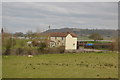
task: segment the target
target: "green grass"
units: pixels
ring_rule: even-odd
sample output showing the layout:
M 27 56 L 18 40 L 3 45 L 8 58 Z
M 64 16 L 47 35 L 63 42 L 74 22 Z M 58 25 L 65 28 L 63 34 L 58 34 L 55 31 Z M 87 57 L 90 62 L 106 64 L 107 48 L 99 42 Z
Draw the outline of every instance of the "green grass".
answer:
M 78 40 L 88 40 L 90 39 L 86 36 L 78 36 Z
M 79 54 L 55 54 L 37 55 L 31 58 L 29 58 L 26 56 L 3 56 L 3 74 L 3 78 L 117 78 L 118 72 L 118 60 L 117 58 L 118 54 L 116 53 L 81 53 Z
M 2 56 L 0 54 L 0 79 L 2 79 Z

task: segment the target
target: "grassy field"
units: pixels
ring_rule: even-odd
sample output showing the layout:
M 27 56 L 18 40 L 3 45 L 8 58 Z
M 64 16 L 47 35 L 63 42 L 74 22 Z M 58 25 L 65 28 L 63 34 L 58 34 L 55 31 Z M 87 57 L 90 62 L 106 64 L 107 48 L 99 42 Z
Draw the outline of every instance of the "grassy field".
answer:
M 3 56 L 3 78 L 117 78 L 118 74 L 118 54 L 116 53 L 82 53 L 78 54 L 50 54 L 34 56 L 35 57 L 30 58 L 26 56 Z

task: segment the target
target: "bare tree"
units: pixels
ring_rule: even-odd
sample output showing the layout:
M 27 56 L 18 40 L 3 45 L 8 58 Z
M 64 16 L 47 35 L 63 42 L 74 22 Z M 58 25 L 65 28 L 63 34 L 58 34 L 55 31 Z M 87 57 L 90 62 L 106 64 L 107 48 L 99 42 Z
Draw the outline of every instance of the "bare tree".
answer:
M 103 40 L 103 38 L 100 34 L 96 33 L 92 34 L 89 36 L 89 38 L 94 40 L 95 41 L 99 40 Z

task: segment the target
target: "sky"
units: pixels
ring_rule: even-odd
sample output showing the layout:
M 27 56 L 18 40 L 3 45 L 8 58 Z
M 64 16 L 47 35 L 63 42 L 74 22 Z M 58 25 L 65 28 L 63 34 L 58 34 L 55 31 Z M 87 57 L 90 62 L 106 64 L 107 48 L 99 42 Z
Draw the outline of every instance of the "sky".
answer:
M 11 32 L 27 32 L 28 30 L 32 30 L 33 32 L 37 31 L 41 32 L 42 31 L 48 30 L 48 26 L 50 25 L 52 30 L 53 29 L 66 28 L 70 28 L 89 29 L 117 29 L 118 27 L 118 3 L 116 2 L 3 2 L 2 5 L 2 25 Z

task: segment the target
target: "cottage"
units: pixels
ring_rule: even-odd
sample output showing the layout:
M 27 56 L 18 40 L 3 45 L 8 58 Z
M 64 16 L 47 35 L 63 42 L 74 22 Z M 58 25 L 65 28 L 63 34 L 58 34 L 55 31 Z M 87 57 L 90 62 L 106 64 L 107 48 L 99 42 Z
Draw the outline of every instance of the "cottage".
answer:
M 68 33 L 53 32 L 55 33 L 49 33 L 50 37 L 50 47 L 54 47 L 65 46 L 65 50 L 76 50 L 77 48 L 77 35 L 76 34 L 67 32 Z

